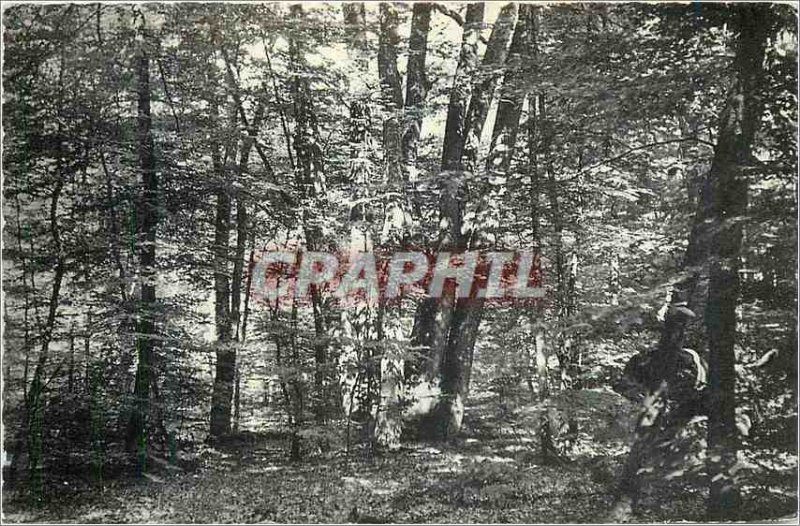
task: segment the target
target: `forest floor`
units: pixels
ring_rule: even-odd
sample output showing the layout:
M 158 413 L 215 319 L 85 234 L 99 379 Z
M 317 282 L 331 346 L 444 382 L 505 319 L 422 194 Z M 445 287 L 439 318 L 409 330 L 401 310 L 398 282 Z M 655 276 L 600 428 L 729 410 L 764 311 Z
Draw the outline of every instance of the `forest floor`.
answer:
M 342 452 L 319 453 L 299 462 L 288 461 L 286 439 L 274 434 L 246 434 L 247 440 L 233 441 L 220 449 L 201 448 L 191 469 L 164 465 L 139 481 L 121 478 L 107 481 L 103 487 L 59 487 L 58 493 L 52 491 L 48 507 L 31 511 L 11 492 L 5 495 L 4 522 L 157 523 L 339 523 L 343 522 L 460 523 L 601 522 L 612 505 L 614 481 L 625 456 L 623 441 L 599 442 L 581 434 L 569 460 L 546 466 L 537 464 L 532 435 L 516 425 L 523 421 L 508 414 L 493 400 L 468 409 L 463 436 L 451 444 L 418 444 L 368 458 L 363 452 L 346 455 Z M 684 485 L 653 481 L 644 491 L 637 521 L 656 522 L 675 520 L 703 521 L 704 493 Z M 793 509 L 791 502 L 775 502 L 750 512 L 760 519 L 783 517 Z

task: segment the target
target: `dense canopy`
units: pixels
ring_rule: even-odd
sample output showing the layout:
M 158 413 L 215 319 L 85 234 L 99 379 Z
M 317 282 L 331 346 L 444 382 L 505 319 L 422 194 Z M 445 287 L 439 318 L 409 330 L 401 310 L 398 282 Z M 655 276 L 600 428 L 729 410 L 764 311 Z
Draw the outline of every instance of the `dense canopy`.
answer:
M 254 2 L 250 3 L 14 4 L 3 8 L 3 458 L 5 518 L 13 521 L 300 522 L 569 522 L 775 519 L 797 511 L 797 11 L 790 4 Z M 409 281 L 397 298 L 371 293 L 414 267 L 397 254 L 460 268 L 462 277 Z M 367 285 L 348 300 L 317 276 L 338 261 L 360 261 L 346 283 Z M 544 297 L 492 296 L 486 287 L 509 287 L 500 254 L 509 255 L 507 270 Z M 475 282 L 471 298 L 459 293 L 463 280 Z M 280 298 L 269 287 L 296 285 Z

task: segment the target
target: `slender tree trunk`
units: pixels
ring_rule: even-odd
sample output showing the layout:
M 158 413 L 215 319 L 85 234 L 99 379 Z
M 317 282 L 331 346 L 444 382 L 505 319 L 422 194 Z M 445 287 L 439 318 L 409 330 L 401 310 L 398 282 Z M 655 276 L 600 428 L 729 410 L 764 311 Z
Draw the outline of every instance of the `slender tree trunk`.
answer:
M 227 167 L 230 148 L 226 147 L 222 154 L 219 145 L 214 145 L 212 153 L 213 166 L 217 181 L 213 252 L 214 261 L 215 322 L 217 339 L 216 362 L 210 416 L 210 434 L 213 440 L 231 432 L 231 404 L 234 386 L 236 355 L 235 351 L 231 346 L 232 335 L 231 324 L 231 287 L 229 269 L 231 257 L 229 244 L 232 202 L 230 192 L 230 180 L 227 176 Z
M 255 267 L 255 229 L 250 230 L 250 245 L 248 261 L 248 267 L 245 283 L 244 307 L 243 311 L 240 336 L 240 340 L 243 344 L 247 338 L 247 333 L 250 310 L 250 299 L 252 290 L 253 276 L 253 271 Z
M 243 343 L 245 326 L 241 317 L 242 291 L 245 255 L 248 239 L 250 235 L 250 220 L 247 207 L 247 200 L 244 192 L 238 192 L 236 196 L 236 216 L 237 234 L 230 294 L 231 322 L 234 331 L 233 338 L 239 344 Z M 258 103 L 247 137 L 242 139 L 237 176 L 240 184 L 244 184 L 243 178 L 248 172 L 249 159 L 256 135 L 264 116 L 264 104 Z M 235 366 L 234 403 L 234 430 L 238 432 L 241 409 L 241 364 L 237 362 Z M 248 274 L 244 303 L 246 309 L 248 304 L 251 280 Z M 243 110 L 240 115 L 245 116 Z M 241 104 L 237 101 L 237 107 Z
M 418 144 L 423 118 L 423 109 L 427 93 L 430 87 L 426 74 L 427 43 L 430 26 L 432 4 L 420 2 L 413 5 L 406 78 L 405 113 L 406 118 L 402 141 L 403 159 L 407 169 L 409 181 L 413 183 L 416 179 L 415 175 Z M 417 216 L 420 211 L 416 210 Z
M 61 288 L 65 271 L 65 261 L 58 223 L 58 207 L 64 184 L 64 179 L 59 161 L 57 170 L 58 174 L 52 194 L 49 218 L 53 245 L 52 249 L 56 255 L 54 272 L 47 316 L 41 336 L 41 345 L 30 388 L 28 392 L 28 412 L 27 416 L 30 493 L 32 503 L 37 506 L 43 503 L 44 479 L 44 440 L 45 386 L 44 377 L 57 316 Z
M 538 155 L 545 144 L 541 136 L 541 131 L 538 126 L 541 116 L 537 110 L 539 98 L 538 94 L 532 93 L 528 97 L 527 145 L 528 149 L 528 171 L 530 179 L 530 211 L 532 244 L 535 251 L 541 248 L 541 230 L 540 219 L 542 214 L 540 206 L 540 198 L 542 191 L 542 183 Z M 545 310 L 543 302 L 538 302 L 531 309 L 531 321 L 534 337 L 534 355 L 533 366 L 537 380 L 537 400 L 543 406 L 550 395 L 550 378 L 545 333 Z M 548 464 L 558 455 L 553 441 L 552 428 L 549 408 L 541 407 L 538 432 L 539 440 L 539 454 L 543 463 Z M 538 53 L 536 38 L 534 34 L 534 53 Z
M 302 42 L 293 38 L 288 46 L 295 75 L 293 86 L 295 126 L 294 144 L 296 164 L 295 173 L 296 182 L 304 203 L 300 207 L 301 222 L 305 234 L 306 250 L 315 251 L 323 249 L 322 221 L 319 216 L 322 211 L 322 199 L 327 192 L 318 122 L 313 109 L 309 84 L 302 71 L 304 64 Z M 329 408 L 328 399 L 332 393 L 329 394 L 328 349 L 322 293 L 315 284 L 310 289 L 315 337 L 313 343 L 315 367 L 314 377 L 315 399 L 314 409 L 317 421 L 324 422 Z M 298 4 L 290 7 L 291 14 L 296 21 L 303 21 L 302 6 Z
M 151 96 L 150 85 L 150 61 L 146 51 L 142 48 L 137 59 L 138 105 L 138 138 L 139 162 L 141 173 L 141 193 L 137 208 L 137 241 L 139 245 L 140 287 L 139 309 L 136 318 L 136 345 L 138 358 L 135 378 L 134 399 L 134 409 L 129 436 L 129 445 L 135 445 L 137 452 L 137 473 L 142 474 L 146 468 L 149 406 L 153 372 L 152 361 L 156 330 L 156 288 L 155 284 L 156 272 L 156 233 L 158 222 L 158 185 L 150 109 Z
M 492 30 L 473 91 L 465 121 L 466 130 L 464 156 L 467 168 L 475 171 L 480 145 L 481 137 L 486 119 L 493 99 L 497 83 L 501 76 L 496 72 L 505 63 L 509 44 L 514 31 L 517 8 L 516 3 L 509 3 L 502 8 Z
M 15 199 L 16 222 L 17 226 L 16 236 L 17 240 L 17 249 L 20 255 L 22 289 L 23 293 L 23 348 L 24 360 L 22 381 L 23 409 L 22 415 L 23 421 L 11 447 L 7 448 L 12 451 L 12 457 L 8 480 L 9 485 L 15 484 L 19 463 L 23 452 L 27 446 L 26 441 L 26 434 L 30 436 L 29 421 L 30 416 L 29 403 L 30 403 L 28 385 L 30 373 L 30 352 L 32 346 L 29 315 L 31 303 L 30 296 L 35 296 L 36 291 L 32 284 L 29 288 L 27 275 L 29 271 L 28 259 L 25 254 L 22 242 L 24 236 L 28 236 L 28 228 L 22 229 L 19 195 Z
M 398 30 L 399 20 L 395 5 L 388 3 L 380 3 L 380 31 L 378 61 L 378 68 L 385 115 L 383 130 L 385 165 L 384 178 L 390 188 L 397 188 L 398 194 L 402 194 L 404 177 L 407 173 L 403 168 L 402 131 L 401 126 L 403 106 L 401 79 L 397 67 L 397 47 L 400 41 Z M 397 347 L 391 340 L 399 339 L 400 334 L 393 330 L 386 331 L 383 326 L 388 314 L 383 299 L 379 299 L 375 318 L 374 335 L 380 343 L 379 382 L 379 393 L 374 430 L 374 440 L 379 447 L 396 450 L 400 446 L 401 422 L 401 403 L 403 360 L 396 356 Z M 404 202 L 386 198 L 382 242 L 390 242 L 389 235 L 399 226 L 400 242 L 408 237 L 407 225 L 392 225 L 396 210 L 405 217 L 409 216 Z M 390 324 L 389 329 L 394 329 L 394 324 Z
M 611 256 L 611 260 L 609 270 L 609 283 L 608 285 L 610 298 L 609 302 L 611 306 L 618 306 L 621 287 L 620 286 L 620 256 L 618 251 L 615 248 Z
M 371 109 L 366 83 L 361 83 L 352 92 L 348 138 L 350 153 L 349 176 L 349 198 L 354 202 L 349 211 L 350 236 L 342 250 L 351 255 L 373 249 L 371 222 L 374 218 L 373 189 L 374 164 L 372 160 L 371 121 Z M 373 370 L 367 350 L 370 346 L 368 340 L 374 339 L 374 334 L 369 333 L 373 305 L 369 300 L 357 302 L 353 307 L 347 306 L 342 309 L 340 335 L 343 339 L 338 359 L 338 393 L 347 423 L 346 449 L 349 455 L 350 431 L 353 414 L 366 416 L 365 427 L 373 427 L 373 412 L 379 397 L 365 386 L 365 373 Z M 360 75 L 366 77 L 369 71 L 364 3 L 352 3 L 342 5 L 345 17 L 345 31 L 350 37 L 348 52 L 352 61 L 356 63 Z M 384 51 L 386 35 L 381 35 L 381 43 L 379 68 L 383 68 Z M 357 390 L 364 394 L 360 397 L 354 396 Z M 381 89 L 382 98 L 386 92 Z

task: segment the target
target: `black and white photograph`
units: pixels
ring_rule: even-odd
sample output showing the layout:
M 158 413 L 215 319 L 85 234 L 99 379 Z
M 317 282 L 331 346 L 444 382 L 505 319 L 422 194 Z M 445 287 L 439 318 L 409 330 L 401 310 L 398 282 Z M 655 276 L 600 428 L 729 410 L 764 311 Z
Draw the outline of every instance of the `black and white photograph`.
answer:
M 794 2 L 559 2 L 9 1 L 2 4 L 2 522 L 10 524 L 437 524 L 798 523 L 798 5 Z

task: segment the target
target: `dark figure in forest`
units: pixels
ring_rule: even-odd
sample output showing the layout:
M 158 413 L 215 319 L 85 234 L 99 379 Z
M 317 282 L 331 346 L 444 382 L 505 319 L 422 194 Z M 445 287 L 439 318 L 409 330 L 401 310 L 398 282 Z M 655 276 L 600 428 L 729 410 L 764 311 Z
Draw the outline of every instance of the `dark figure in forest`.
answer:
M 684 349 L 678 355 L 678 370 L 671 387 L 671 398 L 675 405 L 672 410 L 679 410 L 681 414 L 689 417 L 707 414 L 706 393 L 707 364 L 705 359 L 694 350 Z M 630 358 L 620 377 L 613 385 L 614 391 L 633 402 L 640 403 L 646 398 L 648 392 L 653 392 L 657 391 L 662 381 L 666 380 L 662 370 L 659 366 L 658 348 L 651 348 L 636 354 Z
M 632 499 L 625 504 L 635 507 L 639 484 L 638 473 L 648 455 L 669 443 L 680 430 L 684 428 L 693 417 L 708 414 L 707 363 L 696 351 L 674 344 L 683 342 L 683 330 L 678 341 L 672 341 L 673 327 L 679 325 L 683 327 L 696 316 L 680 298 L 673 298 L 665 317 L 665 326 L 659 346 L 634 355 L 628 362 L 621 377 L 613 386 L 614 390 L 630 400 L 642 404 L 640 415 L 636 424 L 636 438 L 625 465 L 618 490 L 620 495 Z

